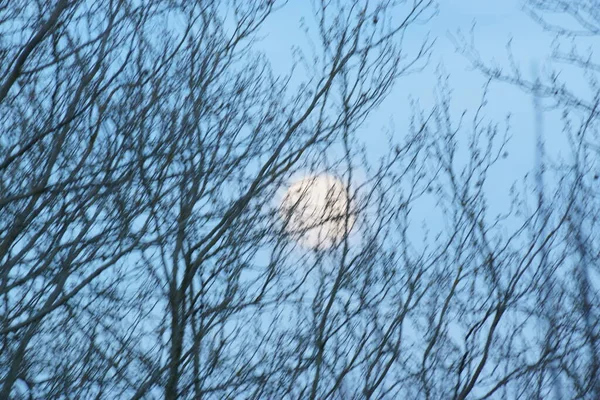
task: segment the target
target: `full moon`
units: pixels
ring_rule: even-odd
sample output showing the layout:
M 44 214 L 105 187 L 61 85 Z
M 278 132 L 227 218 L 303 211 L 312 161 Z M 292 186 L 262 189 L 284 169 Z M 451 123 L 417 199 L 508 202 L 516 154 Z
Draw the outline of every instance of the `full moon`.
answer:
M 356 220 L 350 209 L 350 201 L 345 185 L 337 178 L 330 175 L 323 174 L 303 178 L 290 185 L 282 201 L 281 208 L 281 217 L 285 221 L 287 232 L 304 247 L 326 249 L 340 242 L 349 232 Z

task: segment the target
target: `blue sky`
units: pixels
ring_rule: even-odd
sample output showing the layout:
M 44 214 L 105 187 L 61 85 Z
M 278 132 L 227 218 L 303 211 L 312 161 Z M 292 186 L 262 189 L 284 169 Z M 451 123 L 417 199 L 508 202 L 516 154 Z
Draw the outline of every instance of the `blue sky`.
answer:
M 426 35 L 436 40 L 430 63 L 424 71 L 399 80 L 392 92 L 384 102 L 369 118 L 359 133 L 375 159 L 387 151 L 386 130 L 392 120 L 395 128 L 394 136 L 399 138 L 407 127 L 411 113 L 409 98 L 416 99 L 425 110 L 433 106 L 435 89 L 437 84 L 436 70 L 441 64 L 450 77 L 449 85 L 453 91 L 451 105 L 457 116 L 464 110 L 473 112 L 479 104 L 486 79 L 481 73 L 470 68 L 469 61 L 462 55 L 457 53 L 451 38 L 461 31 L 468 36 L 474 23 L 474 43 L 484 60 L 503 66 L 508 65 L 507 42 L 512 38 L 512 52 L 525 74 L 531 74 L 533 62 L 543 68 L 550 53 L 553 35 L 543 31 L 522 9 L 522 0 L 441 0 L 438 5 L 438 14 L 427 24 L 413 29 L 404 41 L 408 49 L 419 46 Z M 511 140 L 508 146 L 509 157 L 490 171 L 487 190 L 492 215 L 505 211 L 509 204 L 509 187 L 533 169 L 535 157 L 534 117 L 532 97 L 515 87 L 504 83 L 492 83 L 488 98 L 489 104 L 485 112 L 486 120 L 502 124 L 507 114 L 511 114 Z M 292 65 L 291 48 L 294 44 L 302 46 L 306 43 L 304 34 L 300 28 L 301 17 L 311 22 L 311 0 L 293 0 L 268 21 L 262 32 L 263 38 L 260 46 L 270 59 L 276 73 L 287 73 Z M 562 127 L 557 113 L 545 113 L 545 134 L 547 141 L 547 150 L 549 155 L 555 154 L 565 143 L 561 133 Z M 413 217 L 416 225 L 420 225 L 420 219 L 428 217 L 430 223 L 437 224 L 439 216 L 430 213 L 436 202 L 432 199 L 422 199 L 422 210 L 415 209 Z M 467 114 L 467 119 L 472 118 L 472 114 Z

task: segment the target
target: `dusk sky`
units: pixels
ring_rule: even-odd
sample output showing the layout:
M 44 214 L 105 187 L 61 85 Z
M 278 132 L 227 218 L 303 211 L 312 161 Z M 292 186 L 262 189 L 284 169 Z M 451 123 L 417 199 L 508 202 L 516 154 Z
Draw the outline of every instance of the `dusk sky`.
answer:
M 553 34 L 545 31 L 524 11 L 520 0 L 497 1 L 462 0 L 440 2 L 437 15 L 428 23 L 412 27 L 403 41 L 409 58 L 427 36 L 436 40 L 430 61 L 424 70 L 399 79 L 392 92 L 361 128 L 359 136 L 367 146 L 374 160 L 384 155 L 387 149 L 386 133 L 390 133 L 390 122 L 393 123 L 394 139 L 401 140 L 402 132 L 407 129 L 411 113 L 409 99 L 418 102 L 423 110 L 428 111 L 434 104 L 439 66 L 449 75 L 449 84 L 452 91 L 451 106 L 457 115 L 466 110 L 466 124 L 462 132 L 467 133 L 475 111 L 481 102 L 483 87 L 487 79 L 481 72 L 474 70 L 465 56 L 457 52 L 454 39 L 462 35 L 469 40 L 472 31 L 475 46 L 484 61 L 490 65 L 509 66 L 507 45 L 512 37 L 511 50 L 525 77 L 531 76 L 535 64 L 543 72 L 552 51 Z M 505 128 L 506 115 L 510 114 L 510 140 L 507 147 L 508 156 L 490 170 L 486 190 L 492 215 L 505 211 L 509 203 L 509 188 L 534 168 L 535 156 L 533 97 L 511 84 L 494 82 L 489 87 L 488 104 L 483 113 L 485 121 L 498 124 L 501 134 Z M 291 46 L 307 42 L 301 28 L 301 19 L 313 23 L 311 1 L 292 1 L 265 24 L 259 46 L 269 57 L 276 73 L 287 73 L 293 64 Z M 556 155 L 565 144 L 559 112 L 544 112 L 544 134 L 548 156 Z M 422 198 L 422 210 L 414 208 L 414 228 L 418 230 L 422 217 L 433 227 L 439 223 L 441 216 L 430 212 L 435 208 L 434 199 Z M 564 16 L 554 22 L 570 23 Z
M 0 8 L 0 399 L 349 400 L 426 399 L 600 399 L 600 57 L 600 0 L 37 0 L 10 0 Z

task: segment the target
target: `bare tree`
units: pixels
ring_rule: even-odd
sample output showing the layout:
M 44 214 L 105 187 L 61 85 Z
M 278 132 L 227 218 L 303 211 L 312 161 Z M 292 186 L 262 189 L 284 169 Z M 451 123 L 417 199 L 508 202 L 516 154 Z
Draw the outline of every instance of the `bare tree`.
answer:
M 597 306 L 600 299 L 600 288 L 597 281 L 598 271 L 598 238 L 596 234 L 599 208 L 597 185 L 598 174 L 597 169 L 599 142 L 598 107 L 600 96 L 598 81 L 599 63 L 594 54 L 600 32 L 600 3 L 595 0 L 564 1 L 560 0 L 533 0 L 524 2 L 524 10 L 547 32 L 555 37 L 550 58 L 539 76 L 529 80 L 509 52 L 510 67 L 505 69 L 490 66 L 466 40 L 458 41 L 459 48 L 477 68 L 492 79 L 511 83 L 523 89 L 542 101 L 537 119 L 542 120 L 544 111 L 557 111 L 561 113 L 564 124 L 563 132 L 568 141 L 572 159 L 555 159 L 545 155 L 540 166 L 550 179 L 536 181 L 539 193 L 546 192 L 545 197 L 563 198 L 564 202 L 553 207 L 539 207 L 542 213 L 558 214 L 568 210 L 565 228 L 560 236 L 559 247 L 565 249 L 560 268 L 549 268 L 545 292 L 545 302 L 552 305 L 540 324 L 546 327 L 546 350 L 554 359 L 548 368 L 540 372 L 539 380 L 541 387 L 553 387 L 554 398 L 600 398 L 600 344 L 599 340 L 600 310 Z M 587 87 L 574 81 L 573 76 L 584 77 Z M 551 14 L 563 16 L 559 23 Z M 552 185 L 553 179 L 561 184 Z
M 332 372 L 326 343 L 332 329 L 333 305 L 351 264 L 345 254 L 333 288 L 321 287 L 312 295 L 327 298 L 323 309 L 316 305 L 314 330 L 295 330 L 292 311 L 302 303 L 303 281 L 282 266 L 290 259 L 290 244 L 272 201 L 280 187 L 298 170 L 323 167 L 328 149 L 343 146 L 348 160 L 354 146 L 350 136 L 401 76 L 423 65 L 431 47 L 427 40 L 413 57 L 406 56 L 400 39 L 411 25 L 428 19 L 433 9 L 430 0 L 408 4 L 389 2 L 316 2 L 317 45 L 305 72 L 308 77 L 299 87 L 291 84 L 293 76 L 274 77 L 264 56 L 254 50 L 253 43 L 263 23 L 283 2 L 267 1 L 247 2 L 129 1 L 65 2 L 14 2 L 1 10 L 0 117 L 3 133 L 0 143 L 0 294 L 2 301 L 0 332 L 0 398 L 218 398 L 340 395 L 346 373 Z M 364 387 L 371 394 L 382 382 L 381 372 L 371 371 Z M 259 253 L 267 252 L 269 262 L 261 264 Z M 302 358 L 316 348 L 309 362 Z
M 0 11 L 0 157 L 0 398 L 247 399 L 546 399 L 562 384 L 561 396 L 592 399 L 597 390 L 597 289 L 589 275 L 596 270 L 596 197 L 586 169 L 595 148 L 596 107 L 545 82 L 519 83 L 573 112 L 585 113 L 580 130 L 568 130 L 579 161 L 555 167 L 541 152 L 537 180 L 514 185 L 510 204 L 498 215 L 489 208 L 490 170 L 504 167 L 511 126 L 487 118 L 488 82 L 477 110 L 454 109 L 449 81 L 441 68 L 435 107 L 423 110 L 416 101 L 404 133 L 391 128 L 387 150 L 378 160 L 368 157 L 360 127 L 398 81 L 425 66 L 433 44 L 426 39 L 414 54 L 407 54 L 403 41 L 412 26 L 428 21 L 436 11 L 432 1 L 313 1 L 314 24 L 307 23 L 310 47 L 295 53 L 295 68 L 284 76 L 275 75 L 267 58 L 255 46 L 266 21 L 288 4 L 276 1 L 102 1 L 14 2 Z M 332 175 L 341 184 L 326 194 L 328 212 L 298 221 L 303 201 L 279 202 L 293 178 Z M 335 223 L 336 237 L 308 246 L 298 237 Z M 544 185 L 550 170 L 558 180 L 557 190 L 549 195 Z M 429 203 L 422 229 L 417 211 Z M 488 68 L 492 79 L 505 76 Z

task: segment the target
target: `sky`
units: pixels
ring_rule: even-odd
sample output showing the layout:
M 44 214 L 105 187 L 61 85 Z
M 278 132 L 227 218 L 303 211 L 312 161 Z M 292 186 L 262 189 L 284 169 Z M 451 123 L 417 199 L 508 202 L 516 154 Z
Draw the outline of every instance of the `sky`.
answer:
M 358 135 L 364 142 L 374 160 L 387 151 L 386 131 L 391 120 L 396 130 L 394 135 L 400 137 L 408 126 L 411 111 L 408 99 L 417 99 L 425 111 L 434 105 L 434 95 L 437 83 L 436 69 L 441 65 L 450 76 L 449 85 L 453 91 L 451 105 L 458 116 L 462 110 L 473 112 L 480 103 L 486 77 L 472 68 L 464 55 L 458 53 L 452 39 L 462 32 L 468 36 L 474 23 L 474 43 L 484 60 L 503 66 L 508 65 L 507 44 L 512 37 L 512 51 L 523 72 L 531 75 L 533 64 L 543 68 L 551 52 L 552 34 L 547 33 L 523 11 L 522 0 L 440 0 L 438 6 L 439 12 L 430 22 L 411 31 L 404 41 L 408 49 L 418 46 L 426 35 L 436 40 L 430 63 L 424 71 L 400 79 L 388 97 L 359 130 Z M 486 191 L 488 195 L 491 215 L 501 213 L 509 207 L 509 190 L 511 185 L 533 170 L 535 159 L 535 137 L 533 103 L 532 96 L 509 84 L 503 83 L 493 83 L 490 88 L 485 116 L 487 121 L 503 123 L 507 114 L 511 114 L 511 140 L 507 148 L 509 156 L 489 171 Z M 311 0 L 291 0 L 289 4 L 268 20 L 264 28 L 259 46 L 271 60 L 275 73 L 286 73 L 292 67 L 291 46 L 306 43 L 299 23 L 302 18 L 311 19 Z M 547 153 L 554 156 L 565 146 L 558 114 L 547 112 L 544 116 Z M 440 218 L 430 212 L 435 206 L 435 198 L 422 198 L 422 207 L 412 211 L 416 227 L 425 219 L 429 224 L 438 225 Z
M 508 58 L 506 46 L 511 37 L 514 54 L 527 74 L 534 62 L 543 67 L 551 49 L 552 35 L 547 33 L 527 15 L 521 9 L 522 0 L 439 0 L 439 14 L 424 26 L 418 28 L 407 37 L 407 47 L 418 46 L 427 33 L 436 40 L 429 66 L 422 72 L 400 79 L 389 96 L 365 123 L 358 133 L 359 138 L 363 139 L 374 159 L 388 151 L 385 135 L 390 119 L 397 129 L 395 135 L 401 136 L 410 119 L 409 98 L 417 99 L 426 110 L 433 105 L 436 86 L 436 68 L 441 64 L 450 76 L 450 85 L 453 90 L 452 107 L 459 112 L 463 109 L 473 111 L 479 104 L 482 94 L 482 87 L 486 79 L 481 73 L 472 70 L 468 60 L 456 51 L 451 36 L 456 36 L 458 31 L 468 33 L 474 23 L 475 46 L 485 60 L 506 66 Z M 486 116 L 488 120 L 502 122 L 509 112 L 512 116 L 511 133 L 512 139 L 508 146 L 509 156 L 490 171 L 488 193 L 492 213 L 501 212 L 507 207 L 510 186 L 533 168 L 535 157 L 535 144 L 533 102 L 531 96 L 510 84 L 494 83 L 491 88 Z M 291 46 L 306 43 L 300 25 L 301 17 L 310 18 L 311 10 L 311 0 L 290 0 L 289 4 L 269 19 L 261 33 L 263 38 L 259 45 L 269 58 L 276 73 L 286 74 L 291 67 Z M 555 154 L 563 147 L 562 130 L 557 114 L 548 112 L 544 115 L 546 144 L 550 154 Z M 421 208 L 415 210 L 415 226 L 420 226 L 419 219 L 436 218 L 430 211 L 435 205 L 433 199 L 424 199 Z

